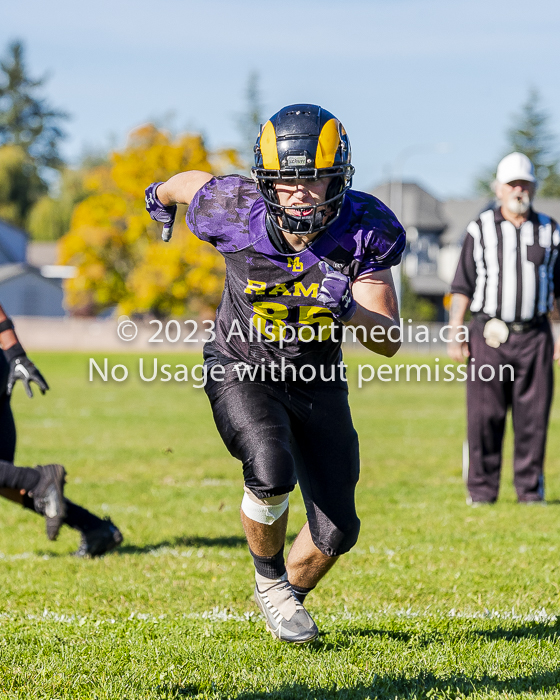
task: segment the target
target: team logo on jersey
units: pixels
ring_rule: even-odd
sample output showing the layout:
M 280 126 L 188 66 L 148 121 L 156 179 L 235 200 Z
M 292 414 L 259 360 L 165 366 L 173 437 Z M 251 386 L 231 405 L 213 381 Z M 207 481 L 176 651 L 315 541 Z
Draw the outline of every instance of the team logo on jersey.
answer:
M 303 271 L 304 267 L 303 263 L 301 262 L 299 257 L 288 257 L 287 267 L 292 269 L 293 272 L 297 273 Z

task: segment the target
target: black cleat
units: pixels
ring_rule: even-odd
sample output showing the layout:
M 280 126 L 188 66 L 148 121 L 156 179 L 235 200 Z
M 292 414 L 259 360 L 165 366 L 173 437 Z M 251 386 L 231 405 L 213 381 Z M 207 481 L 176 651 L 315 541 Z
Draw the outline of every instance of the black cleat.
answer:
M 87 532 L 82 532 L 80 545 L 77 551 L 73 553 L 73 556 L 82 557 L 96 557 L 101 556 L 119 546 L 123 540 L 122 534 L 109 518 L 105 518 L 102 525 L 95 529 Z
M 35 511 L 46 518 L 46 530 L 49 540 L 55 540 L 66 515 L 66 507 L 63 493 L 66 473 L 64 467 L 58 463 L 35 467 L 41 477 L 37 485 L 28 495 L 32 498 Z

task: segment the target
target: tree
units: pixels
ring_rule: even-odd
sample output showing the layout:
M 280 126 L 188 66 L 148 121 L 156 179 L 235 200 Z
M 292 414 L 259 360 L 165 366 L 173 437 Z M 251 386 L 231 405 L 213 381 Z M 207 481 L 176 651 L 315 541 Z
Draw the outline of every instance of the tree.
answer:
M 525 102 L 521 107 L 520 113 L 514 116 L 512 125 L 507 132 L 507 147 L 503 155 L 515 151 L 523 153 L 529 157 L 535 168 L 536 177 L 539 182 L 539 194 L 544 197 L 560 197 L 560 162 L 556 148 L 556 137 L 549 129 L 550 115 L 541 105 L 541 98 L 539 92 L 532 87 Z M 488 169 L 484 175 L 477 181 L 477 190 L 484 195 L 492 194 L 490 185 L 495 178 L 495 170 Z
M 264 121 L 262 104 L 258 73 L 254 71 L 249 74 L 245 95 L 246 103 L 244 112 L 238 115 L 236 119 L 238 129 L 241 139 L 240 155 L 243 161 L 244 166 L 247 170 L 251 168 L 254 162 L 254 147 L 259 131 L 261 125 Z
M 0 217 L 20 227 L 27 227 L 29 214 L 36 203 L 47 195 L 48 188 L 45 168 L 61 169 L 62 163 L 57 144 L 64 136 L 59 124 L 67 115 L 51 108 L 38 92 L 45 79 L 36 80 L 29 77 L 24 61 L 23 45 L 16 41 L 9 46 L 7 59 L 0 61 Z M 44 202 L 42 206 L 42 218 L 45 219 L 45 213 L 48 203 Z
M 45 99 L 41 97 L 38 92 L 45 82 L 45 78 L 33 79 L 28 75 L 24 60 L 24 50 L 22 42 L 16 41 L 9 45 L 7 58 L 0 62 L 0 145 L 12 144 L 21 147 L 40 167 L 61 168 L 62 162 L 58 148 L 60 140 L 65 136 L 59 123 L 68 116 L 63 112 L 52 108 Z
M 25 227 L 28 213 L 35 202 L 47 192 L 47 186 L 39 175 L 36 163 L 22 147 L 17 145 L 7 145 L 0 148 L 0 218 L 10 222 L 20 227 Z
M 133 131 L 125 149 L 111 154 L 109 163 L 95 166 L 86 174 L 85 184 L 91 193 L 74 210 L 70 230 L 60 241 L 60 263 L 77 266 L 79 275 L 66 282 L 66 305 L 76 314 L 94 315 L 117 304 L 121 313 L 154 315 L 160 317 L 187 313 L 200 314 L 214 310 L 219 302 L 224 274 L 222 257 L 209 245 L 201 242 L 190 233 L 184 223 L 184 211 L 178 214 L 172 240 L 169 244 L 161 241 L 161 226 L 151 221 L 144 209 L 144 189 L 150 181 L 165 180 L 177 172 L 193 169 L 216 172 L 217 164 L 230 157 L 230 165 L 235 162 L 232 150 L 209 154 L 200 135 L 185 135 L 173 138 L 151 124 Z
M 418 295 L 413 291 L 410 281 L 407 275 L 402 270 L 401 281 L 401 305 L 400 314 L 403 319 L 409 319 L 419 322 L 428 322 L 435 321 L 437 317 L 437 309 L 434 303 L 425 298 Z
M 58 193 L 54 196 L 44 195 L 36 201 L 31 209 L 27 218 L 26 227 L 31 236 L 34 240 L 49 241 L 55 241 L 62 237 L 70 229 L 71 219 L 75 206 L 90 194 L 85 182 L 88 169 L 81 167 L 76 169 L 72 168 L 65 168 L 61 173 L 57 187 Z

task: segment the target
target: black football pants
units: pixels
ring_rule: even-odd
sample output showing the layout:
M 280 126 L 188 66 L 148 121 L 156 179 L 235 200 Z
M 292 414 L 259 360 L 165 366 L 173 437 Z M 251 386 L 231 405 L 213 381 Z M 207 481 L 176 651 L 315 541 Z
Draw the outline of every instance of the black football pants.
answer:
M 355 489 L 359 475 L 359 451 L 357 434 L 353 426 L 348 403 L 347 384 L 341 381 L 289 382 L 239 380 L 233 364 L 228 364 L 224 381 L 209 381 L 206 387 L 218 431 L 231 454 L 242 462 L 245 485 L 260 499 L 291 492 L 299 481 L 313 542 L 327 557 L 345 553 L 356 543 L 360 525 L 355 508 Z

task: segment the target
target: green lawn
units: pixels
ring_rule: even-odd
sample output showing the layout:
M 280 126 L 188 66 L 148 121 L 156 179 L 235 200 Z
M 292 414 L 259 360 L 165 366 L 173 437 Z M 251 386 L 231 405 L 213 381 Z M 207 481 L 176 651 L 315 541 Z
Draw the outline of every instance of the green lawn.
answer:
M 65 527 L 56 543 L 46 540 L 43 520 L 2 499 L 0 643 L 0 696 L 8 698 L 98 698 L 138 700 L 152 698 L 355 698 L 560 697 L 559 588 L 560 404 L 553 411 L 547 462 L 547 507 L 517 506 L 511 480 L 511 440 L 507 441 L 503 487 L 496 507 L 467 508 L 461 476 L 461 450 L 465 430 L 464 383 L 373 382 L 357 389 L 357 363 L 372 362 L 373 356 L 351 355 L 349 373 L 354 420 L 361 438 L 362 472 L 357 505 L 363 528 L 358 542 L 307 601 L 322 633 L 316 644 L 300 648 L 278 643 L 267 632 L 252 600 L 252 564 L 244 542 L 238 513 L 241 495 L 241 467 L 225 451 L 214 426 L 205 393 L 188 383 L 142 382 L 138 377 L 138 356 L 110 356 L 110 363 L 125 363 L 132 375 L 124 382 L 88 381 L 88 355 L 32 353 L 53 389 L 29 401 L 19 385 L 13 402 L 18 428 L 18 465 L 57 461 L 68 467 L 67 496 L 101 515 L 110 515 L 125 534 L 122 549 L 99 560 L 81 561 L 68 556 L 78 546 L 79 535 Z M 289 535 L 292 540 L 306 517 L 298 493 L 292 499 Z M 165 357 L 171 365 L 183 361 L 177 354 Z

